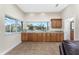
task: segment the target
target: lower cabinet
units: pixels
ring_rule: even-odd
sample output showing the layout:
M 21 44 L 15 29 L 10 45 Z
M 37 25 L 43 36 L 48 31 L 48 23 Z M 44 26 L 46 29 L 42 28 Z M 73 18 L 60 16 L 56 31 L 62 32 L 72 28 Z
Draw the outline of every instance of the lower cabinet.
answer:
M 37 34 L 37 39 L 35 40 L 39 42 L 43 41 L 42 37 L 42 33 L 38 33 L 40 34 Z
M 50 39 L 51 43 L 53 40 L 54 42 L 57 41 L 57 37 L 56 34 L 58 33 L 51 33 L 50 35 Z
M 29 33 L 21 33 L 21 40 L 24 41 L 28 41 L 28 37 L 29 39 L 28 34 Z
M 50 33 L 46 33 L 46 41 L 48 42 L 52 41 L 50 40 L 51 38 Z
M 37 33 L 31 33 L 32 35 L 31 41 L 35 41 L 33 42 L 37 41 L 38 38 L 37 35 L 38 37 Z M 29 34 L 29 36 L 30 36 L 30 35 Z M 28 38 L 28 40 L 29 40 L 29 39 Z
M 39 42 L 60 42 L 64 40 L 64 33 L 63 32 L 61 33 L 21 33 L 21 40 L 24 41 Z

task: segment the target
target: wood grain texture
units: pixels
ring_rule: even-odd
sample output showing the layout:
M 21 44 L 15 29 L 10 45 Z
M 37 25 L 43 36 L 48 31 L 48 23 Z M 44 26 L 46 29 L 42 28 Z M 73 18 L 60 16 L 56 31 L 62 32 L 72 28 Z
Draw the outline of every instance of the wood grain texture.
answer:
M 21 40 L 24 41 L 37 42 L 59 42 L 64 40 L 64 33 L 21 33 Z
M 52 28 L 62 28 L 62 19 L 51 19 L 51 24 Z

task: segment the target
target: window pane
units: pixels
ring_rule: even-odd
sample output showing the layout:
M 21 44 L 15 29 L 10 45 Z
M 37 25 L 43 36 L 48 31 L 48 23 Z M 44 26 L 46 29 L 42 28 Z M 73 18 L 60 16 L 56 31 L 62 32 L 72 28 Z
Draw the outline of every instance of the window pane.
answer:
M 48 22 L 26 22 L 26 24 L 24 24 L 24 28 L 25 27 L 24 30 L 29 31 L 46 31 L 48 28 Z M 25 25 L 26 25 L 27 26 L 25 26 Z
M 8 17 L 5 17 L 5 28 L 6 32 L 20 32 L 21 30 L 21 21 Z
M 17 32 L 21 32 L 22 30 L 22 25 L 21 21 L 17 21 Z

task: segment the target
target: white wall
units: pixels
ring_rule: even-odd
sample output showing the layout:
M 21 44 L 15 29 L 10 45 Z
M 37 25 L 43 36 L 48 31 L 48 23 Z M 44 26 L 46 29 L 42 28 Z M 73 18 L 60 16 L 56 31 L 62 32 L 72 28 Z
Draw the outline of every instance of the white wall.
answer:
M 5 33 L 4 18 L 5 15 L 8 15 L 14 18 L 21 20 L 23 20 L 24 17 L 24 21 L 50 21 L 51 18 L 63 18 L 63 23 L 64 21 L 64 20 L 72 17 L 75 17 L 75 40 L 79 40 L 79 5 L 71 5 L 66 8 L 62 11 L 62 16 L 61 13 L 44 13 L 46 14 L 42 13 L 34 13 L 30 14 L 30 13 L 25 14 L 25 17 L 24 14 L 14 5 L 0 5 L 0 54 L 3 53 L 4 53 L 11 48 L 16 45 L 20 43 L 21 42 L 20 35 L 19 33 L 15 33 L 7 34 Z M 64 29 L 63 27 L 62 29 Z
M 61 13 L 26 13 L 24 19 L 24 21 L 33 21 L 31 22 L 36 21 L 48 21 L 49 23 L 49 28 L 50 30 L 48 31 L 53 31 L 60 30 L 58 31 L 63 30 L 63 26 L 62 29 L 52 29 L 51 26 L 51 19 L 61 18 Z
M 62 11 L 62 17 L 64 20 L 69 18 L 73 18 L 72 17 L 76 19 L 74 20 L 75 22 L 75 34 L 74 32 L 75 36 L 75 40 L 79 40 L 79 5 L 75 4 L 71 5 L 70 5 Z M 67 37 L 69 37 L 68 34 Z
M 54 18 L 61 18 L 61 14 L 59 13 L 26 13 L 24 18 L 27 22 L 27 20 L 36 21 L 48 21 Z
M 51 18 L 61 18 L 61 14 L 59 13 L 47 13 L 45 14 L 41 13 L 29 14 L 25 14 L 25 18 L 24 15 L 15 5 L 9 5 L 5 4 L 7 5 L 0 5 L 0 54 L 3 54 L 9 50 L 13 47 L 20 43 L 21 42 L 21 38 L 19 37 L 21 37 L 19 33 L 11 33 L 9 34 L 5 33 L 5 28 L 4 23 L 5 25 L 4 19 L 5 15 L 7 15 L 14 18 L 21 20 L 25 19 L 23 20 L 26 21 L 27 19 L 27 22 L 30 18 L 30 21 L 50 21 Z M 51 27 L 51 26 L 50 25 L 50 27 Z
M 14 5 L 0 5 L 0 54 L 3 54 L 18 44 L 21 43 L 20 34 L 18 33 L 9 33 L 11 34 L 5 33 L 4 19 L 5 15 L 7 15 L 20 20 L 23 20 L 23 16 L 24 16 L 20 10 Z
M 71 21 L 74 21 L 74 18 L 66 18 L 68 19 L 64 19 L 64 40 L 70 40 L 70 25 Z

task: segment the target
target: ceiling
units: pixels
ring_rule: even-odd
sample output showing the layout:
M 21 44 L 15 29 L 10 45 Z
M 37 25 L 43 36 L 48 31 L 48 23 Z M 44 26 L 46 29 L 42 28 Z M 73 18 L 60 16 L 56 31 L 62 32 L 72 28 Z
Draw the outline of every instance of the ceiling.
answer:
M 24 13 L 33 12 L 60 12 L 69 5 L 65 4 L 19 4 L 17 5 Z

